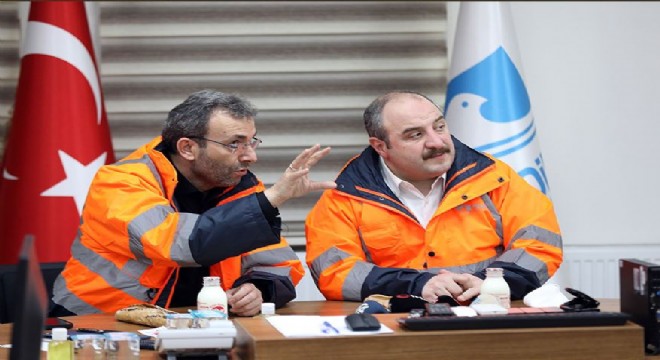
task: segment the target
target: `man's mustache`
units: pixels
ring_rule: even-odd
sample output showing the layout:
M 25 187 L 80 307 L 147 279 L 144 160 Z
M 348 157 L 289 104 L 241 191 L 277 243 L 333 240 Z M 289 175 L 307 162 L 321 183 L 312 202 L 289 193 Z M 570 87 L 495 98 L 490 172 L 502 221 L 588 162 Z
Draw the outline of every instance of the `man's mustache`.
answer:
M 428 153 L 423 154 L 423 159 L 426 160 L 446 153 L 450 153 L 451 149 L 447 147 L 442 147 L 440 148 L 432 149 L 427 152 Z
M 240 164 L 236 166 L 234 171 L 247 170 L 249 170 L 250 164 L 249 162 L 245 163 L 240 163 Z

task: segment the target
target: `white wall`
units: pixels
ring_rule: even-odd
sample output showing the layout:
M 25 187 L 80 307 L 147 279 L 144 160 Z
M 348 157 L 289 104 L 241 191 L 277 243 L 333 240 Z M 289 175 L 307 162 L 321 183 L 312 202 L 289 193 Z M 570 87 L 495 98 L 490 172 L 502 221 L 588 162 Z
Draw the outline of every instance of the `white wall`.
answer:
M 658 229 L 660 225 L 660 192 L 657 188 L 660 181 L 660 170 L 655 151 L 660 133 L 660 2 L 512 2 L 511 7 L 522 63 L 522 72 L 525 77 L 553 199 L 566 245 L 660 244 Z M 456 19 L 458 3 L 451 2 L 448 8 L 448 24 L 452 35 Z

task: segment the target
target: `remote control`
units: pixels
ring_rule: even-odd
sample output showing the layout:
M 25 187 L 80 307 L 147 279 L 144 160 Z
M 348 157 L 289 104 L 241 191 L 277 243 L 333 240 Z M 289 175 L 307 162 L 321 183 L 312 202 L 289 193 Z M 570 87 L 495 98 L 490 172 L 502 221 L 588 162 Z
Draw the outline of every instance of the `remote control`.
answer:
M 426 304 L 425 304 L 427 316 L 453 316 L 455 315 L 448 303 L 428 303 Z

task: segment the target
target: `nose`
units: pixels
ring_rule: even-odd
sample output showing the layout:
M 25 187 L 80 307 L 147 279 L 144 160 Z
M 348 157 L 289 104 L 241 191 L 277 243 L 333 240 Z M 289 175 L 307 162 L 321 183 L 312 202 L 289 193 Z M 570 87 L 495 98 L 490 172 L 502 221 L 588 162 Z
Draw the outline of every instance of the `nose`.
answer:
M 441 134 L 439 134 L 435 131 L 430 131 L 425 142 L 425 146 L 428 148 L 437 148 L 444 147 L 445 145 L 445 140 Z
M 254 148 L 248 146 L 242 149 L 243 150 L 240 154 L 238 159 L 242 162 L 248 162 L 252 163 L 256 162 L 258 158 L 257 159 L 256 149 L 252 149 Z

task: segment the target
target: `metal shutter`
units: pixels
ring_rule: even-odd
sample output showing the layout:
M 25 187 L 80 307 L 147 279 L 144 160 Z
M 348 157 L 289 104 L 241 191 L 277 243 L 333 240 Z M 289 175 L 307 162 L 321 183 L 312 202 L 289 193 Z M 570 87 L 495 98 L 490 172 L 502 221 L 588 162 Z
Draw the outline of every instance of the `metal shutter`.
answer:
M 166 113 L 194 91 L 206 88 L 239 93 L 253 101 L 260 111 L 257 121 L 258 135 L 264 141 L 258 152 L 259 162 L 252 168 L 268 187 L 274 182 L 299 151 L 316 143 L 333 147 L 332 154 L 313 169 L 312 179 L 333 179 L 345 162 L 368 144 L 362 121 L 362 110 L 377 96 L 391 90 L 402 89 L 421 91 L 443 104 L 448 62 L 446 51 L 446 2 L 420 1 L 310 2 L 104 2 L 100 2 L 101 80 L 117 158 L 122 157 L 160 132 Z M 0 3 L 0 136 L 4 139 L 18 74 L 18 26 L 16 2 Z M 304 221 L 307 213 L 321 194 L 317 193 L 287 202 L 281 209 L 285 235 L 294 247 L 301 250 L 304 245 Z

